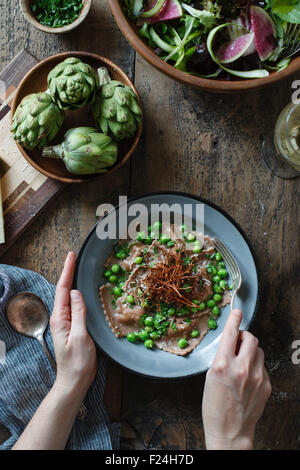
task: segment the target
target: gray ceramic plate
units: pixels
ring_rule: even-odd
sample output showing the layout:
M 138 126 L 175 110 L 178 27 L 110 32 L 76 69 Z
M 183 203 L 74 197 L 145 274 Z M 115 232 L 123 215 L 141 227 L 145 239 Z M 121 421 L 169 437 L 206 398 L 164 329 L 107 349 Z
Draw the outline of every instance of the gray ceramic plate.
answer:
M 105 261 L 111 252 L 115 241 L 98 239 L 95 226 L 89 234 L 80 251 L 78 258 L 74 286 L 82 292 L 87 305 L 87 324 L 89 332 L 101 350 L 120 365 L 136 373 L 157 378 L 181 378 L 204 372 L 210 367 L 216 352 L 223 328 L 229 313 L 229 306 L 223 308 L 218 323 L 218 328 L 208 333 L 198 347 L 186 357 L 177 356 L 157 349 L 148 351 L 142 344 L 131 344 L 126 338 L 118 339 L 114 336 L 106 320 L 98 293 L 99 286 L 103 283 L 103 268 Z M 151 194 L 129 200 L 128 206 L 133 203 L 143 203 L 148 207 L 152 204 L 194 204 L 204 203 L 205 234 L 221 239 L 235 257 L 239 265 L 241 271 L 243 282 L 235 302 L 235 307 L 241 308 L 243 312 L 243 318 L 241 329 L 247 329 L 255 314 L 258 302 L 259 287 L 258 274 L 252 250 L 240 229 L 234 221 L 220 209 L 209 202 L 187 194 L 167 192 Z

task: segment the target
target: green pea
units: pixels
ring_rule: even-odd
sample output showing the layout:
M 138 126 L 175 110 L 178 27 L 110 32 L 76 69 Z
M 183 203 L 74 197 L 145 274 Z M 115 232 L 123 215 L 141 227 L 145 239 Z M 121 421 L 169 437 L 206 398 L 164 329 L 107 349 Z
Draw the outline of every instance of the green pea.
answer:
M 194 242 L 196 238 L 197 237 L 193 234 L 191 233 L 190 232 L 186 238 L 188 242 Z
M 213 265 L 212 270 L 213 275 L 215 275 L 219 274 L 219 273 L 216 267 L 214 266 Z
M 222 299 L 222 295 L 221 295 L 217 293 L 215 294 L 214 294 L 213 298 L 216 302 L 220 302 Z
M 212 314 L 216 316 L 218 316 L 220 314 L 220 310 L 218 306 L 214 306 L 212 309 Z
M 113 294 L 118 297 L 122 296 L 122 292 L 123 293 L 121 288 L 119 287 L 114 287 L 113 290 Z
M 119 273 L 120 271 L 120 266 L 117 264 L 115 264 L 111 266 L 111 271 L 115 274 Z
M 222 268 L 222 270 L 221 268 L 218 272 L 218 275 L 222 278 L 226 277 L 228 274 L 227 270 Z
M 158 239 L 159 237 L 159 233 L 155 231 L 151 231 L 149 236 L 150 236 L 151 239 Z
M 225 280 L 221 280 L 219 283 L 220 288 L 223 290 L 225 290 L 226 286 L 227 286 L 227 282 Z
M 221 277 L 217 275 L 216 275 L 214 276 L 213 276 L 212 280 L 214 280 L 212 281 L 216 283 L 219 282 L 221 279 Z
M 181 225 L 180 228 L 181 232 L 185 232 L 189 230 L 189 227 L 186 225 Z
M 166 243 L 170 241 L 171 240 L 169 236 L 167 235 L 162 235 L 160 238 L 161 243 Z
M 157 331 L 154 331 L 149 334 L 149 335 L 151 339 L 155 339 L 159 338 L 160 335 L 159 334 Z
M 128 333 L 127 336 L 127 340 L 133 343 L 134 342 L 137 340 L 137 336 L 136 333 Z
M 171 316 L 175 314 L 176 310 L 173 308 L 169 308 L 167 312 L 169 316 Z
M 148 349 L 152 349 L 154 345 L 154 344 L 153 340 L 149 339 L 144 342 L 144 346 Z
M 193 338 L 197 338 L 199 335 L 200 334 L 198 330 L 193 330 L 191 333 L 191 337 Z
M 193 249 L 193 252 L 196 254 L 200 253 L 202 249 L 200 245 L 195 245 Z
M 148 332 L 145 330 L 141 330 L 138 334 L 138 338 L 142 341 L 146 341 L 149 337 Z
M 152 332 L 153 330 L 154 329 L 150 326 L 145 326 L 144 330 L 148 333 Z
M 137 240 L 140 241 L 144 240 L 146 237 L 146 233 L 143 231 L 142 231 L 138 233 L 137 236 Z
M 201 311 L 205 310 L 206 306 L 205 302 L 201 302 L 199 306 L 199 310 Z
M 220 284 L 214 284 L 213 288 L 214 292 L 219 294 L 222 292 L 222 288 L 218 285 Z
M 117 276 L 113 274 L 113 276 L 112 274 L 109 278 L 109 282 L 112 283 L 116 283 L 118 280 Z
M 147 326 L 152 326 L 154 321 L 153 317 L 149 316 L 144 319 L 144 324 Z
M 215 260 L 219 262 L 220 261 L 222 261 L 222 256 L 218 251 L 215 255 Z
M 217 328 L 217 323 L 214 319 L 210 318 L 208 321 L 208 327 L 209 329 L 213 329 L 213 330 Z
M 225 263 L 224 262 L 220 262 L 219 264 L 218 262 L 218 268 L 220 269 L 225 268 Z
M 206 269 L 207 273 L 211 274 L 212 272 L 212 267 L 208 266 Z
M 136 257 L 134 262 L 136 263 L 134 264 L 142 264 L 143 260 L 143 258 L 141 257 Z
M 177 341 L 179 348 L 183 349 L 187 347 L 188 343 L 188 341 L 184 338 L 180 338 L 182 339 L 178 339 Z
M 211 299 L 207 301 L 207 307 L 212 308 L 214 307 L 216 303 L 215 304 L 215 300 Z
M 159 221 L 157 221 L 153 223 L 153 228 L 158 230 L 162 228 L 162 223 Z
M 201 302 L 197 299 L 195 299 L 191 302 L 194 304 L 199 305 L 200 303 Z
M 163 321 L 164 319 L 164 318 L 161 314 L 157 313 L 155 316 L 155 320 L 159 322 Z
M 125 285 L 125 281 L 120 281 L 119 284 L 120 289 L 121 288 Z
M 129 304 L 133 304 L 134 303 L 134 299 L 132 295 L 128 295 L 126 299 L 126 300 Z
M 126 258 L 126 254 L 125 252 L 121 250 L 122 251 L 119 251 L 116 255 L 116 257 L 120 259 L 124 259 Z
M 109 270 L 107 270 L 104 274 L 105 277 L 109 278 L 112 274 L 113 273 Z
M 149 235 L 144 241 L 145 244 L 147 245 L 151 245 L 152 243 L 152 239 Z

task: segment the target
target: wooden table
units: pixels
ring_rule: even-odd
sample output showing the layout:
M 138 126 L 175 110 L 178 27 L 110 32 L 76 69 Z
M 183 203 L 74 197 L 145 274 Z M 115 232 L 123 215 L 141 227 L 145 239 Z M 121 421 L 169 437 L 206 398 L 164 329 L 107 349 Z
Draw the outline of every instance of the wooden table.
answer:
M 38 219 L 18 242 L 2 257 L 1 262 L 19 266 L 37 271 L 55 284 L 59 276 L 67 251 L 79 249 L 89 229 L 95 222 L 96 207 L 101 202 L 117 202 L 119 194 L 131 196 L 150 191 L 167 190 L 187 191 L 202 196 L 223 208 L 238 222 L 247 234 L 257 254 L 262 276 L 262 294 L 261 305 L 252 329 L 259 338 L 266 355 L 266 361 L 273 385 L 273 392 L 257 429 L 255 445 L 257 449 L 300 449 L 300 365 L 294 365 L 291 360 L 293 340 L 300 340 L 300 256 L 299 251 L 300 229 L 299 180 L 279 180 L 266 170 L 261 160 L 260 153 L 262 135 L 271 129 L 278 113 L 290 99 L 291 89 L 289 81 L 281 82 L 278 86 L 250 94 L 236 95 L 212 95 L 188 88 L 165 77 L 137 56 L 118 30 L 106 2 L 95 0 L 89 17 L 81 27 L 68 35 L 46 35 L 33 28 L 23 19 L 16 1 L 3 0 L 1 23 L 1 65 L 2 69 L 23 46 L 40 60 L 58 51 L 73 50 L 93 51 L 112 59 L 132 77 L 143 101 L 145 112 L 145 125 L 143 139 L 137 151 L 129 163 L 99 186 L 97 182 L 88 185 L 67 187 L 56 202 Z M 205 376 L 201 375 L 187 380 L 164 382 L 142 378 L 111 365 L 108 375 L 109 396 L 106 400 L 112 419 L 122 419 L 122 449 L 197 449 L 205 447 L 201 416 L 201 402 Z

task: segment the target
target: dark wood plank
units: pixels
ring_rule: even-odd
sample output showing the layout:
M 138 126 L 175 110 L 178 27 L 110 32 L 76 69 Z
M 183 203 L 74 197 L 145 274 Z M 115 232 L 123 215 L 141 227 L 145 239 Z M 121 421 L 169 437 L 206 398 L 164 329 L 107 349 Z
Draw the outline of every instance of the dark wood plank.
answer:
M 2 182 L 2 195 L 4 216 L 5 238 L 5 243 L 0 244 L 0 256 L 4 254 L 10 247 L 22 234 L 58 194 L 62 190 L 64 185 L 61 183 L 47 178 L 33 189 L 27 182 L 29 178 L 28 170 L 26 170 L 26 183 L 22 172 L 24 167 L 27 168 L 26 162 L 20 154 L 20 158 L 24 164 L 19 161 L 17 165 L 11 165 L 3 160 L 4 155 L 1 155 L 2 172 L 0 176 L 5 178 Z M 0 79 L 5 85 L 5 93 L 3 96 L 3 103 L 8 103 L 1 111 L 0 117 L 1 125 L 1 138 L 6 138 L 10 131 L 10 122 L 7 115 L 10 111 L 11 96 L 22 79 L 25 75 L 38 61 L 30 54 L 22 49 L 0 74 Z M 10 195 L 4 198 L 3 187 L 3 183 L 7 175 L 12 174 L 5 183 L 8 187 L 15 188 L 13 179 L 18 176 L 20 180 L 20 184 L 16 190 L 8 193 Z M 7 141 L 4 140 L 5 144 L 5 149 L 11 155 L 15 156 L 18 151 L 12 138 L 7 149 Z M 31 169 L 32 174 L 31 179 L 37 174 L 35 170 Z M 13 170 L 9 174 L 8 171 L 13 166 Z
M 159 190 L 180 190 L 200 195 L 224 208 L 243 228 L 255 248 L 262 274 L 262 292 L 261 305 L 252 328 L 266 353 L 266 361 L 273 385 L 273 393 L 257 429 L 255 446 L 259 449 L 299 449 L 300 379 L 300 368 L 291 363 L 292 341 L 300 337 L 299 311 L 300 293 L 299 248 L 299 180 L 279 180 L 266 170 L 261 160 L 260 153 L 262 135 L 272 129 L 277 115 L 291 97 L 291 81 L 283 82 L 273 88 L 243 95 L 224 96 L 202 93 L 171 81 L 137 57 L 136 68 L 136 85 L 142 97 L 146 114 L 143 144 L 133 158 L 132 191 L 136 194 Z M 201 417 L 201 404 L 203 376 L 171 384 L 164 382 L 152 382 L 126 373 L 123 398 L 124 419 L 127 423 L 123 430 L 123 445 L 127 448 L 203 448 L 203 431 Z
M 259 338 L 266 355 L 266 361 L 273 385 L 273 393 L 257 429 L 255 446 L 259 449 L 299 449 L 300 383 L 300 368 L 291 363 L 292 341 L 300 338 L 299 309 L 299 181 L 280 181 L 265 170 L 260 157 L 261 136 L 271 129 L 278 112 L 289 101 L 291 93 L 290 83 L 284 82 L 273 88 L 249 94 L 232 96 L 210 95 L 187 88 L 166 78 L 139 58 L 134 70 L 134 53 L 115 26 L 106 2 L 93 2 L 93 7 L 88 19 L 79 29 L 65 36 L 45 35 L 26 24 L 13 2 L 4 0 L 4 14 L 0 18 L 2 33 L 0 55 L 3 66 L 11 60 L 21 47 L 25 46 L 40 59 L 59 51 L 79 49 L 97 52 L 113 59 L 136 79 L 136 85 L 142 96 L 146 113 L 144 140 L 130 163 L 99 187 L 95 184 L 66 188 L 55 205 L 47 210 L 1 260 L 40 272 L 53 282 L 57 281 L 66 252 L 71 248 L 78 250 L 90 226 L 94 223 L 96 207 L 101 201 L 116 202 L 119 194 L 137 194 L 158 190 L 182 190 L 201 195 L 224 208 L 241 225 L 253 244 L 261 267 L 263 285 L 261 306 L 252 329 Z M 125 372 L 122 412 L 122 447 L 128 449 L 183 449 L 203 448 L 204 440 L 201 416 L 201 405 L 204 375 L 177 382 L 151 381 Z M 119 411 L 114 408 L 110 413 L 116 417 Z M 119 407 L 120 402 L 117 398 L 114 402 Z
M 43 213 L 1 259 L 2 263 L 12 264 L 39 272 L 52 282 L 56 283 L 63 266 L 64 259 L 69 250 L 78 251 L 88 232 L 96 221 L 96 208 L 102 202 L 117 203 L 119 194 L 129 194 L 130 168 L 130 161 L 120 171 L 110 176 L 99 185 L 97 181 L 82 185 L 71 185 L 66 187 L 54 204 Z M 3 7 L 5 14 L 0 16 L 0 26 L 2 32 L 0 54 L 2 68 L 24 47 L 40 60 L 50 55 L 67 50 L 78 50 L 94 52 L 109 58 L 122 67 L 130 77 L 134 77 L 134 68 L 135 54 L 119 31 L 105 2 L 93 2 L 91 11 L 86 21 L 75 31 L 66 35 L 52 35 L 44 34 L 34 28 L 25 21 L 16 3 L 4 0 Z M 111 391 L 106 390 L 107 404 L 113 420 L 120 420 L 122 373 L 121 369 L 113 369 L 113 380 L 107 381 Z M 113 400 L 109 400 L 111 396 L 115 396 Z M 108 375 L 112 374 L 108 368 Z

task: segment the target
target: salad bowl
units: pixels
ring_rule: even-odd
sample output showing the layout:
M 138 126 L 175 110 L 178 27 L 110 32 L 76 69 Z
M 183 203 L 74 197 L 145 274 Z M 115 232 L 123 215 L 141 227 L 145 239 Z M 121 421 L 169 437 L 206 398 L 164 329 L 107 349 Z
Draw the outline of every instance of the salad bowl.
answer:
M 124 10 L 124 0 L 108 0 L 113 15 L 122 33 L 135 50 L 148 62 L 157 69 L 169 77 L 187 85 L 192 86 L 205 91 L 217 93 L 237 93 L 259 89 L 278 82 L 290 76 L 300 70 L 300 56 L 291 57 L 288 64 L 278 70 L 272 70 L 277 68 L 271 66 L 265 76 L 258 78 L 240 78 L 236 76 L 229 75 L 224 78 L 222 73 L 220 77 L 205 77 L 192 74 L 175 67 L 160 57 L 153 48 L 147 44 L 147 40 L 138 33 L 141 25 L 137 26 L 135 21 L 128 18 Z M 298 18 L 294 22 L 300 22 Z

